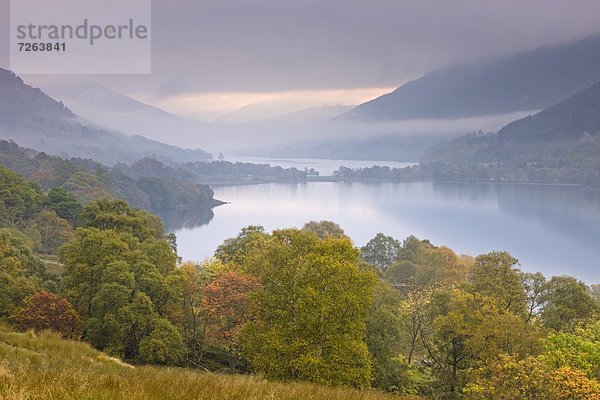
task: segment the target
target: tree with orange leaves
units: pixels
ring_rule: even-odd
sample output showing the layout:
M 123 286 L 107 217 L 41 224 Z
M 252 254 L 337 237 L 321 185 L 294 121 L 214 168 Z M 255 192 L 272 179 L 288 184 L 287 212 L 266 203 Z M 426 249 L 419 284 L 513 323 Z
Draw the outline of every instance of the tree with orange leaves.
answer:
M 65 338 L 75 339 L 79 338 L 81 334 L 82 324 L 80 317 L 73 306 L 67 300 L 46 291 L 39 291 L 30 296 L 26 299 L 24 308 L 17 313 L 15 318 L 19 326 L 23 329 L 33 329 L 34 331 L 51 330 L 61 333 Z
M 240 359 L 237 343 L 237 335 L 239 330 L 248 319 L 250 307 L 249 294 L 260 286 L 258 279 L 250 275 L 241 274 L 236 272 L 225 272 L 203 288 L 202 309 L 208 326 L 207 337 L 217 347 L 221 348 L 228 353 L 229 365 L 232 372 L 237 369 Z

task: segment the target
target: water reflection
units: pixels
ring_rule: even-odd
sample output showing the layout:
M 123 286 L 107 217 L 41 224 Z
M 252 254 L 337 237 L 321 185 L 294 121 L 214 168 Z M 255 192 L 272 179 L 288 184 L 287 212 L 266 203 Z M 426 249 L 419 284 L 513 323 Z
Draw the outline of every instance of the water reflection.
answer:
M 162 220 L 165 226 L 166 232 L 175 232 L 182 229 L 192 229 L 209 223 L 214 217 L 214 213 L 212 209 L 208 208 L 203 208 L 199 209 L 170 210 L 163 212 L 157 214 Z
M 303 184 L 269 184 L 215 188 L 215 197 L 232 203 L 214 209 L 214 219 L 201 218 L 191 222 L 182 215 L 177 216 L 177 231 L 180 253 L 185 259 L 202 259 L 212 254 L 217 246 L 226 238 L 236 235 L 243 226 L 254 224 L 264 225 L 267 230 L 301 225 L 310 220 L 328 219 L 339 223 L 360 247 L 380 231 L 401 239 L 411 234 L 428 239 L 439 245 L 447 245 L 459 252 L 475 255 L 495 250 L 507 250 L 521 260 L 523 269 L 533 271 L 540 270 L 547 275 L 570 274 L 590 282 L 600 282 L 600 191 L 579 187 L 541 185 L 392 183 L 307 183 Z

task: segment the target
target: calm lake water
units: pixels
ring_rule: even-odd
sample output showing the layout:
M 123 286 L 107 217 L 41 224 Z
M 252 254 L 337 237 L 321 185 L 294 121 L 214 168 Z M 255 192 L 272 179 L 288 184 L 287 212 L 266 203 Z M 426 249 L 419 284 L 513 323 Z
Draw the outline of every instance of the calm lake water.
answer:
M 600 190 L 578 187 L 541 185 L 396 183 L 339 183 L 316 182 L 301 184 L 267 184 L 227 187 L 215 187 L 215 197 L 231 203 L 213 209 L 215 215 L 181 216 L 176 230 L 180 255 L 186 260 L 201 260 L 212 255 L 217 246 L 225 239 L 236 235 L 246 225 L 262 225 L 268 230 L 287 227 L 299 227 L 309 220 L 331 220 L 341 225 L 357 246 L 362 246 L 379 231 L 402 240 L 409 235 L 431 240 L 435 245 L 446 245 L 460 253 L 475 255 L 495 250 L 508 250 L 521 261 L 522 269 L 528 271 L 540 271 L 547 276 L 569 274 L 590 283 L 600 283 Z

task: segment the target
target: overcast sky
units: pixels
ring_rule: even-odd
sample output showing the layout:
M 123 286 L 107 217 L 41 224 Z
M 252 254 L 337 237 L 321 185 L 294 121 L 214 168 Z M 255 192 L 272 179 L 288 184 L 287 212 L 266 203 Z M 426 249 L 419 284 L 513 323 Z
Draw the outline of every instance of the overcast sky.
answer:
M 149 76 L 109 76 L 92 78 L 129 94 L 176 111 L 192 110 L 200 103 L 209 108 L 220 102 L 230 108 L 263 100 L 272 100 L 274 95 L 289 96 L 299 93 L 313 93 L 315 99 L 323 95 L 323 102 L 344 103 L 344 91 L 351 90 L 355 96 L 345 102 L 354 102 L 399 85 L 441 65 L 511 53 L 522 50 L 571 41 L 600 31 L 600 1 L 596 0 L 361 0 L 153 0 L 153 74 Z M 0 46 L 0 66 L 8 67 L 8 0 L 0 0 L 0 23 L 3 30 Z M 324 93 L 338 93 L 330 100 Z

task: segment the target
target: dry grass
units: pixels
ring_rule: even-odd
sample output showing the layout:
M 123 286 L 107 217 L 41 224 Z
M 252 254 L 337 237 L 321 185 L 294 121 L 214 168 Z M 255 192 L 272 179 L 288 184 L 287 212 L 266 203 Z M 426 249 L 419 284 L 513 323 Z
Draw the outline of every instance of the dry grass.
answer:
M 118 399 L 141 400 L 209 399 L 214 400 L 262 400 L 275 399 L 298 400 L 389 400 L 402 398 L 376 392 L 329 388 L 306 383 L 275 383 L 253 377 L 215 374 L 184 369 L 151 367 L 133 367 L 99 352 L 84 343 L 61 340 L 58 335 L 48 332 L 36 336 L 31 333 L 24 334 L 11 332 L 0 326 L 0 399 L 13 400 L 75 399 L 82 400 L 114 400 Z

